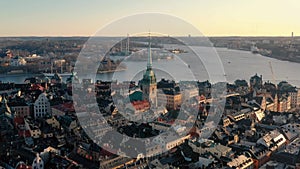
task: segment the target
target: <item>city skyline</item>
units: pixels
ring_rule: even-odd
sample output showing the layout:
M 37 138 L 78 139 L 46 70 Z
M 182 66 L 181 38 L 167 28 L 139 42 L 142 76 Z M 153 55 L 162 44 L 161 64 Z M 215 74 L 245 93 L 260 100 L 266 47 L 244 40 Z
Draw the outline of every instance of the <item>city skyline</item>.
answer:
M 99 1 L 89 1 L 89 3 L 82 1 L 55 1 L 41 2 L 36 0 L 32 0 L 24 2 L 13 0 L 11 1 L 4 1 L 0 2 L 1 13 L 0 17 L 3 25 L 0 29 L 0 36 L 4 37 L 15 36 L 91 36 L 101 28 L 110 23 L 123 17 L 141 13 L 162 13 L 172 15 L 180 18 L 192 24 L 206 36 L 291 36 L 292 31 L 296 37 L 299 34 L 300 24 L 296 22 L 299 15 L 300 7 L 300 3 L 295 0 L 289 0 L 284 2 L 267 0 L 262 2 L 257 0 L 252 1 L 248 3 L 231 0 L 226 2 L 212 1 L 186 1 L 182 2 L 178 1 L 172 3 L 169 1 L 162 1 L 155 3 L 147 0 L 142 3 L 134 0 L 125 3 L 117 0 L 107 2 Z
M 296 22 L 300 13 L 300 1 L 288 0 L 283 3 L 278 0 L 253 1 L 249 2 L 233 0 L 221 1 L 188 0 L 184 1 L 116 0 L 104 1 L 99 0 L 81 1 L 77 0 L 49 1 L 28 0 L 24 1 L 0 1 L 0 97 L 0 169 L 110 169 L 150 169 L 155 168 L 230 169 L 300 168 L 300 82 L 299 78 L 300 56 L 300 23 Z

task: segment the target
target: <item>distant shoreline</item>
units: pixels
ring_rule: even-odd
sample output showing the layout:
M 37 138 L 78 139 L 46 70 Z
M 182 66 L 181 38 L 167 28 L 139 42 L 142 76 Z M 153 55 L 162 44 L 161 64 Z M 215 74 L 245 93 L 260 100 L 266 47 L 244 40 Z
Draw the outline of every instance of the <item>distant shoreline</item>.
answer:
M 249 50 L 240 49 L 236 49 L 224 47 L 213 47 L 217 49 L 219 48 L 220 49 L 234 50 L 237 51 L 243 51 L 251 53 L 255 55 L 260 55 L 264 57 L 275 59 L 282 61 L 285 61 L 295 63 L 300 63 L 300 55 L 299 57 L 299 61 L 297 60 L 292 59 L 294 58 L 287 59 L 286 57 L 282 56 L 276 56 L 275 54 L 275 58 L 273 54 L 272 56 L 263 55 L 259 53 L 253 53 Z

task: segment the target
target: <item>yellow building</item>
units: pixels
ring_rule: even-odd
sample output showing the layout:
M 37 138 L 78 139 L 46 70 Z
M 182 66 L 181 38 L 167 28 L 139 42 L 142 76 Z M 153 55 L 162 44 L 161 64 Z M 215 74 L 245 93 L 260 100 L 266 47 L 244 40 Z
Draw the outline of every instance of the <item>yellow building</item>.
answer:
M 47 119 L 46 122 L 47 124 L 51 125 L 51 127 L 59 129 L 60 128 L 60 124 L 58 120 L 54 117 Z
M 173 90 L 169 89 L 170 90 L 163 90 L 158 92 L 157 96 L 158 104 L 162 104 L 164 106 L 169 110 L 175 110 L 179 109 L 181 104 L 182 104 L 182 94 Z

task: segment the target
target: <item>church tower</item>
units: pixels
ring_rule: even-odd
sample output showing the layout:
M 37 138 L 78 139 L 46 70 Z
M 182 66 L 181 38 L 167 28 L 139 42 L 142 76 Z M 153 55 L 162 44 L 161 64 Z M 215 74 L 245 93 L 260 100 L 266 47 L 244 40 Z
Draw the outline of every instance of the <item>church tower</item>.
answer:
M 143 78 L 141 81 L 141 89 L 143 93 L 143 98 L 144 100 L 148 100 L 151 104 L 153 106 L 157 107 L 157 88 L 156 77 L 154 72 L 152 68 L 152 63 L 151 46 L 151 42 L 150 35 L 149 33 L 149 38 L 148 55 L 147 68 L 145 74 L 144 72 Z

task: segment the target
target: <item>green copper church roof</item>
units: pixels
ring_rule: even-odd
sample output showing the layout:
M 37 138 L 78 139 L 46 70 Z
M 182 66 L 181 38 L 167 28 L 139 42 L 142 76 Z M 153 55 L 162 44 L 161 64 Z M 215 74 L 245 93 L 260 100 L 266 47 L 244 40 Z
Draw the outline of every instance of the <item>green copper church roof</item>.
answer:
M 155 84 L 156 82 L 156 77 L 154 71 L 151 69 L 147 69 L 143 76 L 142 83 L 143 84 L 149 84 L 147 85 L 151 84 Z
M 143 99 L 143 93 L 140 91 L 135 91 L 135 92 L 129 95 L 130 101 L 142 101 Z
M 156 77 L 154 72 L 152 68 L 152 61 L 151 46 L 150 33 L 149 36 L 149 41 L 148 54 L 148 58 L 147 67 L 146 71 L 143 76 L 142 83 L 143 84 L 149 85 L 150 84 L 155 84 L 156 82 Z

